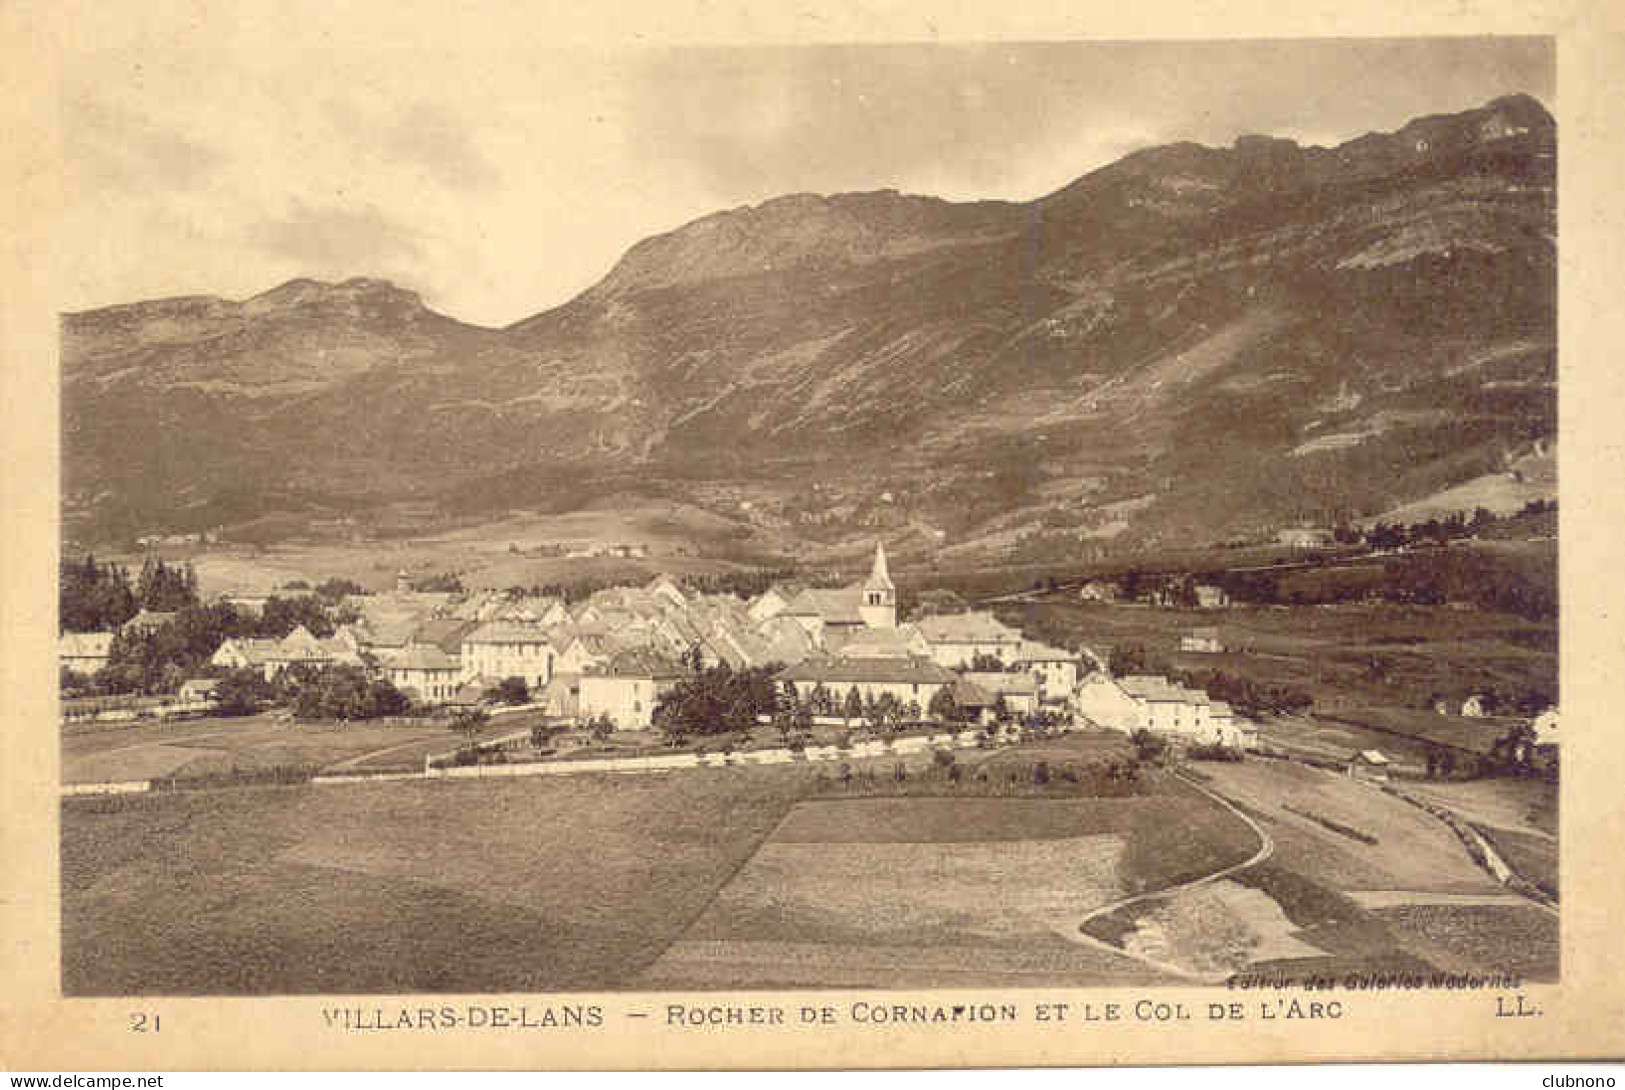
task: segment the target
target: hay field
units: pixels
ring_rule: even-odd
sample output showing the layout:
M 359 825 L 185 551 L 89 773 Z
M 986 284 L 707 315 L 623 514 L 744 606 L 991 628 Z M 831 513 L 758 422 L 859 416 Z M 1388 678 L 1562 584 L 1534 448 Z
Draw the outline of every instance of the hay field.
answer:
M 182 995 L 589 990 L 627 987 L 683 932 L 808 787 L 803 769 L 753 769 L 681 775 L 542 777 L 497 781 L 430 781 L 240 789 L 144 797 L 66 800 L 62 806 L 62 983 L 67 995 L 177 994 Z
M 1475 865 L 1451 831 L 1430 815 L 1371 786 L 1340 775 L 1286 761 L 1252 760 L 1239 764 L 1204 764 L 1213 788 L 1269 824 L 1270 835 L 1305 845 L 1304 862 L 1311 876 L 1338 889 L 1400 889 L 1441 893 L 1494 891 L 1500 887 Z M 1283 809 L 1283 802 L 1378 838 L 1378 844 L 1368 845 L 1331 831 L 1310 819 Z
M 288 769 L 312 771 L 377 752 L 389 764 L 421 762 L 423 752 L 453 751 L 465 739 L 440 724 L 418 724 L 398 726 L 289 722 L 258 716 L 239 719 L 204 719 L 63 737 L 62 782 L 75 783 L 134 780 L 174 775 L 182 777 Z M 499 720 L 480 733 L 481 740 L 517 728 Z M 397 753 L 396 747 L 419 745 Z
M 650 987 L 930 987 L 972 983 L 1096 985 L 1161 982 L 1172 977 L 1080 940 L 1077 928 L 1085 913 L 1145 887 L 1160 887 L 1246 859 L 1258 845 L 1247 826 L 1199 795 L 1165 794 L 1121 799 L 882 798 L 801 802 L 684 934 L 642 977 Z

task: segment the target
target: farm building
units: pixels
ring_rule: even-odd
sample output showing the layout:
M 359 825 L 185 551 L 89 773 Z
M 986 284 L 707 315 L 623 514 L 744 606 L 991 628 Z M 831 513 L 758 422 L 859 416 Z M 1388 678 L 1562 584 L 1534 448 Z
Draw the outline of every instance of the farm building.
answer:
M 1079 590 L 1078 597 L 1082 602 L 1115 603 L 1120 598 L 1120 590 L 1116 583 L 1096 580 L 1087 583 Z
M 1184 652 L 1199 653 L 1222 653 L 1225 648 L 1219 636 L 1218 628 L 1213 627 L 1200 627 L 1192 629 L 1181 638 L 1180 650 Z
M 1351 756 L 1345 768 L 1349 777 L 1386 782 L 1392 762 L 1379 750 L 1367 749 L 1358 752 Z
M 1196 584 L 1193 589 L 1197 607 L 1201 609 L 1219 609 L 1228 608 L 1231 603 L 1230 595 L 1220 586 L 1206 584 Z
M 1018 716 L 1025 716 L 1038 712 L 1040 703 L 1040 683 L 1029 673 L 966 672 L 963 678 L 994 695 L 995 700 L 1002 699 L 1008 712 Z
M 63 633 L 59 638 L 59 665 L 78 674 L 92 675 L 105 668 L 108 663 L 113 636 L 112 632 L 89 632 L 85 633 Z
M 214 699 L 218 688 L 218 679 L 208 678 L 198 678 L 185 681 L 180 685 L 178 692 L 178 701 L 183 704 L 202 704 Z
M 1300 528 L 1284 528 L 1277 533 L 1277 541 L 1280 545 L 1302 549 L 1323 548 L 1331 545 L 1336 541 L 1332 530 L 1321 528 Z

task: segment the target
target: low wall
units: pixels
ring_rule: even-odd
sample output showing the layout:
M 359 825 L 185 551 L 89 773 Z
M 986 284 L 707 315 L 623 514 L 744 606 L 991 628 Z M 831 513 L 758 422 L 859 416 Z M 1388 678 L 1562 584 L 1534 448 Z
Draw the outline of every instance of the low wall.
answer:
M 90 783 L 63 785 L 60 789 L 60 795 L 64 797 L 71 796 L 126 794 L 148 792 L 151 787 L 150 781 L 124 781 L 120 782 Z

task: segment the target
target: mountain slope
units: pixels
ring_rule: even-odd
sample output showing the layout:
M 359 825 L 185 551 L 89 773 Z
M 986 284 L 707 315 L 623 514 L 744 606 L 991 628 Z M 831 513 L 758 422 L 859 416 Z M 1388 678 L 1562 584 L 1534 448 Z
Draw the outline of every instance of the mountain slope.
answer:
M 1139 151 L 1032 203 L 954 203 L 893 192 L 785 197 L 708 217 L 635 245 L 603 280 L 569 303 L 498 331 L 461 325 L 381 282 L 294 283 L 248 301 L 171 299 L 64 316 L 65 515 L 84 538 L 220 524 L 276 508 L 356 511 L 403 497 L 431 501 L 447 515 L 526 506 L 566 507 L 612 487 L 671 493 L 737 513 L 744 500 L 760 527 L 811 541 L 924 524 L 973 549 L 1041 532 L 1058 542 L 1216 540 L 1299 519 L 1352 518 L 1391 507 L 1497 468 L 1507 452 L 1555 429 L 1555 127 L 1540 104 L 1518 95 L 1463 114 L 1425 118 L 1330 149 L 1250 136 L 1223 150 L 1184 144 Z

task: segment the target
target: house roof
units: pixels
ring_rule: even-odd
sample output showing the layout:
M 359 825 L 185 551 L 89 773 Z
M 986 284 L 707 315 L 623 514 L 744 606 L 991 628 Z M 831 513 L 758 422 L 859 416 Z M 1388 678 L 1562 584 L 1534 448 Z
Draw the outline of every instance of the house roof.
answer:
M 1021 634 L 998 620 L 991 612 L 980 611 L 960 614 L 941 614 L 921 618 L 916 625 L 930 643 L 1021 643 Z
M 1118 685 L 1132 697 L 1154 702 L 1206 703 L 1206 696 L 1186 689 L 1159 676 L 1143 675 L 1129 675 L 1118 680 Z
M 906 683 L 949 684 L 958 680 L 958 676 L 927 658 L 826 658 L 808 659 L 779 673 L 776 680 L 834 683 Z
M 1074 652 L 1033 641 L 1023 641 L 1017 653 L 1017 662 L 1042 662 L 1077 661 L 1080 656 Z
M 826 638 L 826 647 L 833 653 L 841 657 L 852 658 L 893 657 L 906 658 L 915 655 L 924 655 L 929 648 L 917 628 L 909 623 L 895 628 L 861 628 L 848 633 L 831 633 Z
M 762 659 L 764 663 L 778 662 L 787 665 L 793 665 L 805 660 L 814 650 L 812 637 L 794 620 L 781 625 L 769 623 L 759 630 L 758 635 L 765 647 Z
M 547 644 L 551 642 L 546 631 L 539 627 L 506 621 L 491 621 L 483 624 L 464 635 L 462 642 L 466 644 Z
M 1029 674 L 1025 673 L 990 672 L 966 672 L 964 679 L 996 695 L 1037 695 L 1039 688 L 1037 681 Z
M 176 616 L 175 612 L 164 612 L 141 609 L 138 613 L 125 622 L 124 628 L 138 628 L 159 627 L 173 622 Z
M 589 676 L 662 680 L 670 680 L 688 677 L 692 673 L 686 667 L 668 657 L 646 648 L 632 648 L 618 653 L 606 663 L 589 672 Z
M 76 633 L 63 633 L 59 638 L 59 654 L 70 657 L 102 657 L 108 655 L 113 637 L 112 632 L 78 632 Z
M 1231 705 L 1226 702 L 1220 701 L 1213 701 L 1211 707 L 1211 714 L 1214 716 L 1233 716 L 1233 711 Z
M 454 618 L 433 618 L 421 624 L 411 638 L 411 643 L 433 646 L 446 653 L 455 654 L 459 651 L 466 636 L 477 628 L 477 624 L 470 620 Z
M 997 700 L 996 696 L 977 683 L 962 677 L 952 688 L 952 697 L 958 705 L 975 708 L 989 708 L 994 706 Z
M 460 668 L 460 659 L 448 654 L 439 647 L 431 645 L 415 645 L 407 648 L 389 660 L 388 665 L 390 669 L 421 670 L 452 670 Z
M 1380 751 L 1373 749 L 1361 750 L 1356 756 L 1358 759 L 1362 760 L 1369 764 L 1378 765 L 1386 765 L 1392 762 Z
M 784 610 L 783 614 L 789 616 L 818 616 L 827 624 L 864 624 L 860 608 L 862 599 L 862 587 L 852 586 L 837 588 L 814 588 L 802 591 Z

